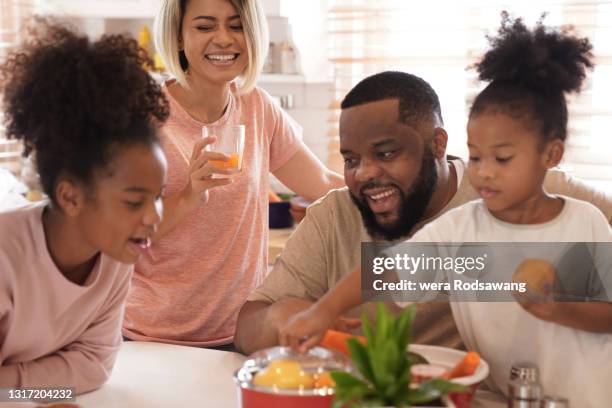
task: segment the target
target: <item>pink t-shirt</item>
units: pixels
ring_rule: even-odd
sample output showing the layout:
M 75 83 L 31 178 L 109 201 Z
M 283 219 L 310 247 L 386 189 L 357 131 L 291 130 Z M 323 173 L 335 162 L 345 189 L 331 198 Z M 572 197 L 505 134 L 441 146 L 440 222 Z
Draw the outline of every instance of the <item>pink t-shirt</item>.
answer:
M 89 277 L 83 286 L 72 283 L 57 269 L 48 251 L 42 221 L 42 213 L 47 203 L 43 202 L 0 213 L 0 387 L 75 387 L 78 393 L 92 390 L 102 385 L 109 376 L 121 343 L 121 323 L 123 319 L 123 303 L 127 295 L 133 266 L 120 263 L 104 255 L 100 255 Z
M 209 190 L 209 201 L 193 212 L 179 225 L 158 241 L 136 266 L 131 289 L 126 306 L 124 333 L 127 337 L 137 340 L 150 340 L 186 345 L 211 346 L 230 343 L 233 339 L 238 312 L 250 292 L 261 283 L 267 270 L 268 212 L 268 173 L 279 168 L 289 160 L 301 145 L 301 129 L 271 99 L 269 95 L 259 88 L 240 96 L 233 85 L 229 104 L 224 114 L 215 124 L 245 124 L 245 142 L 241 173 L 233 176 L 233 184 Z M 168 161 L 168 180 L 166 195 L 174 194 L 185 187 L 189 176 L 188 162 L 195 142 L 202 138 L 202 123 L 191 117 L 165 89 L 170 102 L 171 115 L 161 131 L 164 148 Z

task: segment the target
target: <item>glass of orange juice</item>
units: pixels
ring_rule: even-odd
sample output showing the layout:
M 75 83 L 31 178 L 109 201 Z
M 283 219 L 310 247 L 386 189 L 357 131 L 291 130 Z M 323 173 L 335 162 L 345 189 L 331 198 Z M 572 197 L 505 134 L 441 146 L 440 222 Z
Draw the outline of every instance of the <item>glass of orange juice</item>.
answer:
M 217 141 L 206 146 L 207 151 L 223 153 L 231 158 L 227 161 L 213 160 L 209 162 L 216 167 L 228 170 L 232 173 L 237 173 L 241 171 L 245 134 L 245 125 L 207 125 L 202 127 L 202 133 L 203 137 L 215 136 Z M 221 177 L 221 175 L 216 175 L 216 177 Z

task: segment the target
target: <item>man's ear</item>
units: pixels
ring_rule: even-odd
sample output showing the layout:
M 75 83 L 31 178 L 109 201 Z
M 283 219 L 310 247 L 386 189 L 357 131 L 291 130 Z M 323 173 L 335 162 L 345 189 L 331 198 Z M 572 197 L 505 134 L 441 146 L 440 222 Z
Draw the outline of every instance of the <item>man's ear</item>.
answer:
M 68 217 L 75 217 L 81 212 L 86 198 L 83 188 L 73 181 L 68 179 L 61 179 L 57 184 L 55 191 L 55 197 L 59 206 Z
M 444 128 L 439 127 L 434 128 L 434 134 L 431 140 L 431 145 L 432 153 L 435 158 L 439 160 L 444 158 L 446 154 L 446 151 L 448 139 L 448 135 Z
M 564 151 L 564 142 L 558 139 L 554 139 L 546 144 L 543 154 L 544 165 L 548 169 L 555 167 L 559 164 L 563 157 Z

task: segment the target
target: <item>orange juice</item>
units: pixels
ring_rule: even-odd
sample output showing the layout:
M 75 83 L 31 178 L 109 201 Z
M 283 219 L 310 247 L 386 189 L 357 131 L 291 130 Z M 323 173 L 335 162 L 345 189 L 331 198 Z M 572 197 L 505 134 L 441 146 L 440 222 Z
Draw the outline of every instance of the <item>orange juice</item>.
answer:
M 238 153 L 231 153 L 229 161 L 213 160 L 208 161 L 215 166 L 215 167 L 225 169 L 234 169 L 237 171 L 239 170 L 239 166 L 240 156 Z

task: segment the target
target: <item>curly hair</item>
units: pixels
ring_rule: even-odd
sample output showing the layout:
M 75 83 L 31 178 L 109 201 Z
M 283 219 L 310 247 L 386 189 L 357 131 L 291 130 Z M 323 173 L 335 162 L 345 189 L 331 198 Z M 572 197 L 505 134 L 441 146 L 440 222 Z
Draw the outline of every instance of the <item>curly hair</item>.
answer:
M 479 79 L 491 82 L 475 99 L 470 112 L 471 119 L 489 108 L 498 109 L 513 117 L 525 120 L 528 125 L 538 130 L 543 141 L 558 139 L 565 141 L 567 134 L 567 125 L 568 115 L 565 94 L 579 91 L 586 76 L 586 71 L 593 68 L 592 46 L 588 38 L 581 38 L 573 35 L 571 28 L 554 29 L 543 26 L 544 14 L 532 30 L 528 29 L 520 18 L 514 19 L 510 18 L 507 12 L 502 12 L 502 20 L 497 37 L 488 37 L 491 48 L 475 66 L 479 74 Z
M 443 121 L 438 96 L 429 83 L 417 76 L 408 73 L 396 71 L 385 71 L 368 77 L 359 82 L 345 97 L 341 104 L 341 108 L 345 109 L 362 104 L 394 98 L 399 98 L 399 121 L 406 124 L 419 125 L 424 121 L 442 125 Z
M 68 175 L 86 186 L 91 186 L 95 170 L 109 167 L 116 150 L 127 145 L 142 143 L 147 144 L 159 143 L 156 127 L 162 124 L 169 115 L 168 103 L 161 89 L 142 67 L 148 59 L 135 40 L 118 35 L 105 36 L 94 42 L 66 27 L 38 17 L 30 30 L 28 38 L 7 59 L 0 67 L 0 89 L 2 90 L 7 137 L 22 140 L 24 144 L 24 157 L 34 152 L 43 190 L 55 202 L 54 189 L 60 175 Z

